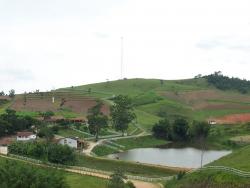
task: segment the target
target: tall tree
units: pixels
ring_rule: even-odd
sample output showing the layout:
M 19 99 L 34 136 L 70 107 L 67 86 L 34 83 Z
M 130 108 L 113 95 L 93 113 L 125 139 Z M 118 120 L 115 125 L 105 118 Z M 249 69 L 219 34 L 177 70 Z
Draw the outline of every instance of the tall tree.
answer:
M 207 122 L 198 122 L 194 121 L 191 127 L 191 131 L 190 131 L 194 139 L 199 143 L 200 143 L 201 151 L 202 149 L 201 156 L 201 169 L 203 165 L 203 158 L 205 150 L 206 138 L 207 138 L 209 134 L 210 126 Z
M 15 95 L 15 90 L 13 89 L 12 88 L 9 92 L 9 97 L 12 99 L 14 99 Z
M 96 141 L 98 141 L 99 133 L 102 128 L 106 126 L 107 126 L 108 122 L 108 117 L 102 113 L 101 109 L 103 105 L 104 104 L 100 101 L 97 101 L 97 104 L 90 109 L 89 111 L 89 115 L 87 116 L 89 127 L 90 132 L 91 134 L 95 134 L 96 138 Z
M 135 113 L 133 112 L 133 108 L 131 99 L 127 96 L 121 95 L 119 95 L 114 98 L 114 104 L 111 108 L 111 114 L 113 127 L 118 131 L 122 131 L 122 132 L 124 136 L 124 131 L 128 129 L 128 126 L 136 117 Z
M 154 136 L 158 138 L 169 139 L 171 139 L 172 129 L 172 128 L 168 120 L 168 118 L 167 120 L 166 118 L 161 120 L 153 126 L 152 131 Z
M 173 134 L 174 140 L 186 140 L 188 136 L 188 130 L 189 128 L 187 120 L 186 120 L 182 118 L 179 118 L 175 120 L 173 124 Z

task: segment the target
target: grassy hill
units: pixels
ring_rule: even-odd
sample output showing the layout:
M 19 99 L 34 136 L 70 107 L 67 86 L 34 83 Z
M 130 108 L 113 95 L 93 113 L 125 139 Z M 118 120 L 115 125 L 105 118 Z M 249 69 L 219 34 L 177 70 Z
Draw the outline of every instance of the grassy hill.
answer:
M 197 79 L 175 80 L 141 79 L 130 79 L 113 81 L 59 89 L 52 92 L 27 94 L 28 95 L 18 95 L 15 100 L 10 106 L 18 111 L 25 113 L 29 113 L 35 116 L 37 111 L 51 110 L 56 112 L 56 115 L 67 117 L 73 117 L 86 116 L 88 108 L 94 105 L 97 98 L 106 102 L 103 111 L 108 114 L 109 112 L 109 104 L 112 103 L 109 99 L 116 95 L 121 94 L 129 95 L 132 99 L 135 106 L 135 111 L 137 115 L 138 124 L 149 130 L 153 124 L 163 117 L 167 117 L 172 119 L 178 116 L 184 116 L 191 120 L 202 120 L 215 119 L 219 122 L 226 123 L 241 121 L 242 117 L 237 116 L 233 118 L 227 116 L 233 114 L 244 114 L 244 121 L 250 121 L 250 94 L 242 94 L 236 90 L 230 90 L 224 91 L 217 89 L 208 83 L 205 78 L 199 78 Z M 7 104 L 0 106 L 0 113 L 6 105 Z M 53 95 L 56 102 L 52 103 Z

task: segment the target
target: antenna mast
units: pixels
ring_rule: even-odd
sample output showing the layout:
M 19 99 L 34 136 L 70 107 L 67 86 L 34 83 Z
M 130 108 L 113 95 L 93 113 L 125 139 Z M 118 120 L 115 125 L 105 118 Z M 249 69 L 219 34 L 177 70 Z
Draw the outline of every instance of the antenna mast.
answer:
M 120 74 L 122 80 L 123 78 L 123 35 L 121 38 L 121 71 L 120 69 L 121 73 L 120 71 L 121 76 Z

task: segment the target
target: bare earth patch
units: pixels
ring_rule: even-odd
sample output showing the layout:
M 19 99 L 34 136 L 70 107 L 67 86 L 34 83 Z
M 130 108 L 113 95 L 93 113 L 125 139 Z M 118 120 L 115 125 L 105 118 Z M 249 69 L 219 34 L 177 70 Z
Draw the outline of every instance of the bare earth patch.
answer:
M 216 119 L 217 123 L 222 124 L 228 124 L 243 123 L 250 122 L 250 113 L 246 113 L 242 114 L 237 114 L 227 115 Z

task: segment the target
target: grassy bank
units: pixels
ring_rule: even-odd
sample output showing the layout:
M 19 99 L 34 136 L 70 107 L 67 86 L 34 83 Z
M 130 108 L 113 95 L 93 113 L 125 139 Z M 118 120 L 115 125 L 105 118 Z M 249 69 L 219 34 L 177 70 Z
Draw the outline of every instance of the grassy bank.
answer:
M 250 171 L 250 145 L 249 145 L 235 151 L 231 154 L 224 157 L 212 163 L 211 164 L 211 165 L 215 165 L 231 167 L 245 171 Z
M 136 163 L 114 160 L 105 159 L 92 157 L 79 155 L 77 158 L 78 160 L 77 165 L 100 170 L 109 171 L 113 172 L 114 171 L 118 169 L 122 169 L 125 173 L 133 175 L 149 177 L 163 177 L 175 174 L 177 173 L 177 171 L 170 169 L 169 169 L 162 167 L 158 167 Z
M 112 142 L 119 145 L 124 146 L 124 148 L 117 148 L 117 150 L 111 148 L 104 145 L 96 146 L 93 151 L 96 155 L 101 156 L 119 152 L 119 150 L 128 150 L 136 148 L 146 148 L 155 147 L 169 143 L 165 140 L 159 139 L 154 138 L 156 137 L 150 136 L 142 136 L 144 137 L 140 137 L 121 139 L 117 140 Z
M 168 188 L 205 188 L 203 187 L 212 188 L 242 188 L 249 187 L 250 183 L 249 178 L 245 178 L 224 172 L 214 171 L 210 170 L 206 170 L 206 171 L 197 172 L 187 175 L 185 175 L 182 179 L 178 180 L 172 180 L 166 183 L 165 187 Z

